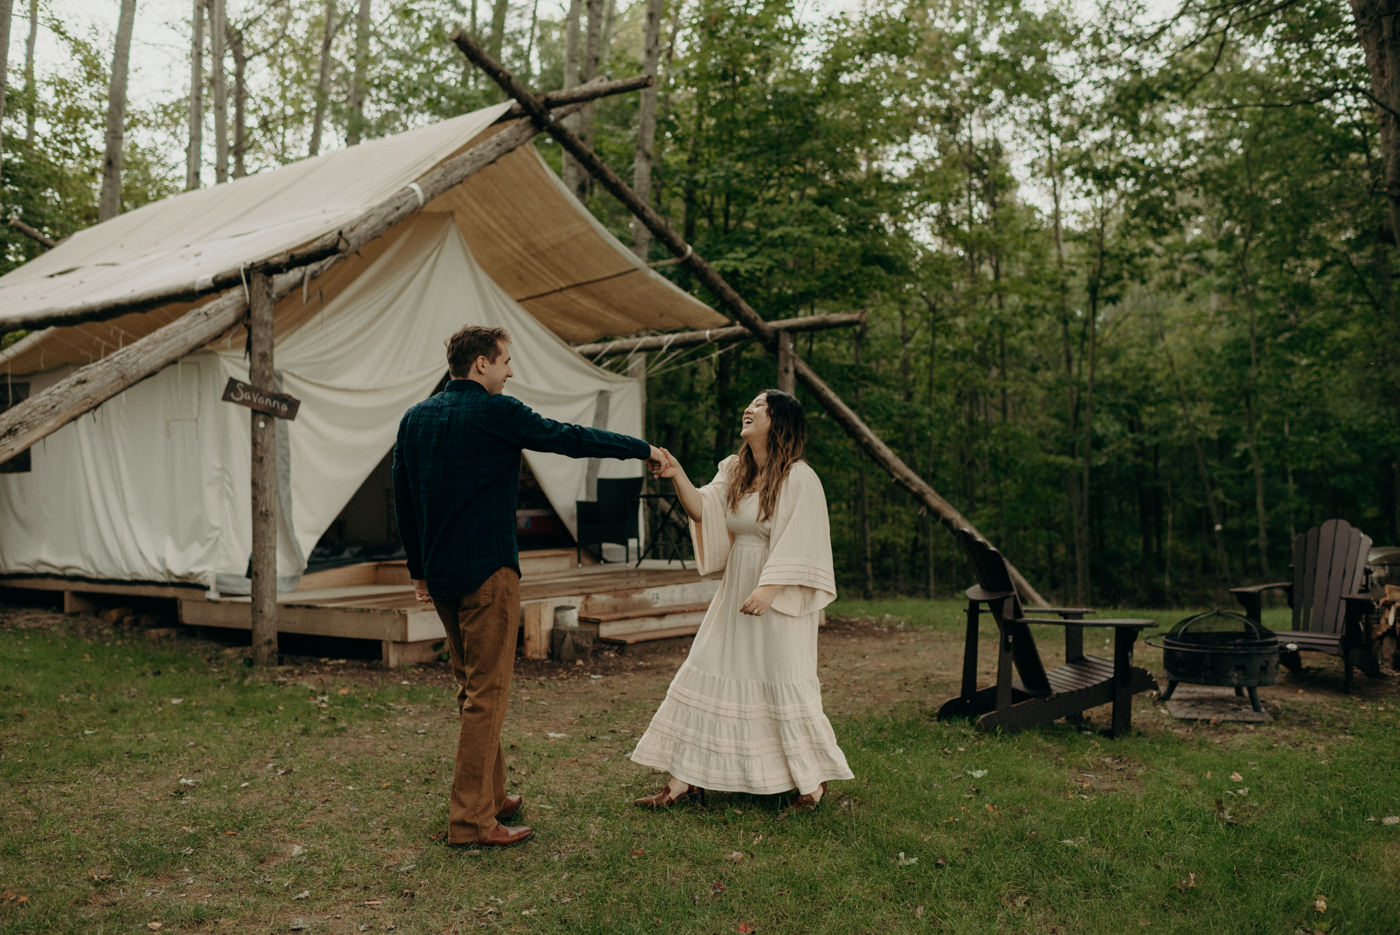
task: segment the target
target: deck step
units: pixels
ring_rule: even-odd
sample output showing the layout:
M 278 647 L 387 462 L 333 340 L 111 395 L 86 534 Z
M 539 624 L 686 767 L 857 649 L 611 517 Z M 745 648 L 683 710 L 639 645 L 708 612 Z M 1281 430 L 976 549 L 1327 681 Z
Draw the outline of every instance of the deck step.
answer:
M 598 638 L 605 641 L 627 637 L 630 642 L 665 637 L 644 637 L 640 635 L 656 631 L 682 630 L 686 632 L 671 635 L 693 635 L 697 630 L 709 605 L 705 603 L 688 603 L 684 604 L 664 605 L 602 613 L 584 614 L 579 615 L 579 623 L 598 627 Z
M 610 636 L 599 636 L 599 642 L 625 647 L 644 642 L 668 639 L 691 637 L 695 635 L 699 627 L 698 621 L 696 624 L 635 632 L 618 633 Z

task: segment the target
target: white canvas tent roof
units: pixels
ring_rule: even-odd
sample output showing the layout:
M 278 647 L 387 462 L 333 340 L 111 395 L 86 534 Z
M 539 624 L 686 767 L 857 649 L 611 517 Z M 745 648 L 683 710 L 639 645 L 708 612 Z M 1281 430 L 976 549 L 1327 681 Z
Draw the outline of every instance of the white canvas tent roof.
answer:
M 505 326 L 512 334 L 515 377 L 507 390 L 550 418 L 642 434 L 642 386 L 589 364 L 563 342 L 658 328 L 709 326 L 720 316 L 642 266 L 583 210 L 527 145 L 461 184 L 276 306 L 276 365 L 280 389 L 303 400 L 296 421 L 277 423 L 281 496 L 278 573 L 284 588 L 294 583 L 315 543 L 392 446 L 399 415 L 431 391 L 445 371 L 443 339 L 466 322 Z M 0 574 L 43 574 L 101 579 L 199 583 L 221 591 L 240 590 L 251 546 L 248 412 L 219 400 L 227 377 L 248 378 L 241 333 L 228 336 L 137 384 L 33 446 L 30 472 L 0 475 Z M 230 262 L 249 263 L 313 239 L 459 150 L 487 127 L 501 108 L 493 109 L 153 205 L 81 233 L 0 280 L 0 307 L 6 314 L 117 298 L 159 283 L 178 283 Z M 45 329 L 0 353 L 0 372 L 26 381 L 33 396 L 81 366 L 181 315 L 187 304 L 101 322 Z M 587 462 L 530 453 L 529 465 L 560 518 L 573 529 L 575 500 L 587 497 Z M 603 461 L 601 475 L 637 474 L 636 462 Z
M 335 232 L 449 158 L 490 135 L 504 104 L 150 204 L 78 233 L 26 265 L 0 277 L 0 318 L 18 328 L 59 310 L 107 305 L 164 289 L 190 288 L 226 270 L 244 268 Z M 522 146 L 426 205 L 427 210 L 450 212 L 486 273 L 523 307 L 566 341 L 580 342 L 647 331 L 714 327 L 725 319 L 641 263 L 576 201 L 530 146 Z M 66 330 L 60 343 L 36 333 L 0 356 L 0 365 L 19 373 L 63 363 L 88 363 L 180 316 L 195 303 L 176 303 L 152 310 Z

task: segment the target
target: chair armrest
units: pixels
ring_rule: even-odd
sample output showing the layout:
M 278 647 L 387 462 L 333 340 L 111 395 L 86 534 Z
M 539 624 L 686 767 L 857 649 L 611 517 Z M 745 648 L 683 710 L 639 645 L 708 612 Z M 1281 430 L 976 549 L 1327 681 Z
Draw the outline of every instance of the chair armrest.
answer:
M 969 600 L 984 602 L 996 601 L 1014 597 L 1014 592 L 1010 591 L 1002 592 L 998 592 L 990 591 L 978 585 L 974 585 L 966 589 L 965 594 Z
M 1274 582 L 1263 584 L 1240 587 L 1230 589 L 1230 593 L 1239 599 L 1243 596 L 1260 594 L 1262 591 L 1291 587 L 1291 582 Z
M 1083 626 L 1092 627 L 1148 629 L 1156 627 L 1157 623 L 1153 620 L 1130 618 L 1095 618 L 1080 620 L 1057 618 L 1040 618 L 1022 617 L 1017 621 L 1029 624 L 1040 624 L 1062 626 Z
M 1268 590 L 1287 589 L 1287 598 L 1291 606 L 1293 597 L 1292 582 L 1274 582 L 1264 584 L 1234 588 L 1230 589 L 1230 593 L 1235 596 L 1245 612 L 1245 616 L 1258 624 L 1261 620 L 1261 597 L 1263 592 Z
M 1343 624 L 1346 629 L 1360 632 L 1363 619 L 1375 606 L 1375 602 L 1369 595 L 1359 594 L 1344 594 L 1342 598 L 1344 605 L 1344 619 Z
M 1088 614 L 1092 614 L 1097 611 L 1093 608 L 1062 607 L 1042 606 L 1025 608 L 1027 611 L 1033 613 L 1052 613 L 1067 617 L 1072 616 L 1081 617 Z

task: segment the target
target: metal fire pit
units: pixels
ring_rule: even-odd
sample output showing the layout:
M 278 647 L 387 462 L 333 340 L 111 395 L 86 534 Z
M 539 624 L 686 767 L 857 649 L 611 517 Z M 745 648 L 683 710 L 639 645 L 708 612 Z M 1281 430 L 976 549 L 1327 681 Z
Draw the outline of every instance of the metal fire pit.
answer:
M 1274 632 L 1240 614 L 1223 611 L 1211 611 L 1185 618 L 1163 637 L 1145 640 L 1148 644 L 1163 649 L 1163 663 L 1169 682 L 1166 692 L 1161 697 L 1164 701 L 1170 698 L 1177 684 L 1184 681 L 1195 684 L 1233 686 L 1237 696 L 1247 693 L 1254 711 L 1261 711 L 1256 688 L 1260 685 L 1272 685 L 1278 681 L 1279 644 Z

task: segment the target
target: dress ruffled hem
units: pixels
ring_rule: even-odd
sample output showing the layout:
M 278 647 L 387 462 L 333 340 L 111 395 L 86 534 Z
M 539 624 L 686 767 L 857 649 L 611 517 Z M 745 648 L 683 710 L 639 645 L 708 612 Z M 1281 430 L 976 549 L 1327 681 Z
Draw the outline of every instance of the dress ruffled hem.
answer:
M 719 791 L 773 794 L 795 789 L 810 791 L 824 781 L 854 778 L 821 707 L 819 683 L 770 683 L 730 680 L 683 665 L 655 716 L 630 758 L 639 763 L 666 771 L 685 782 Z

